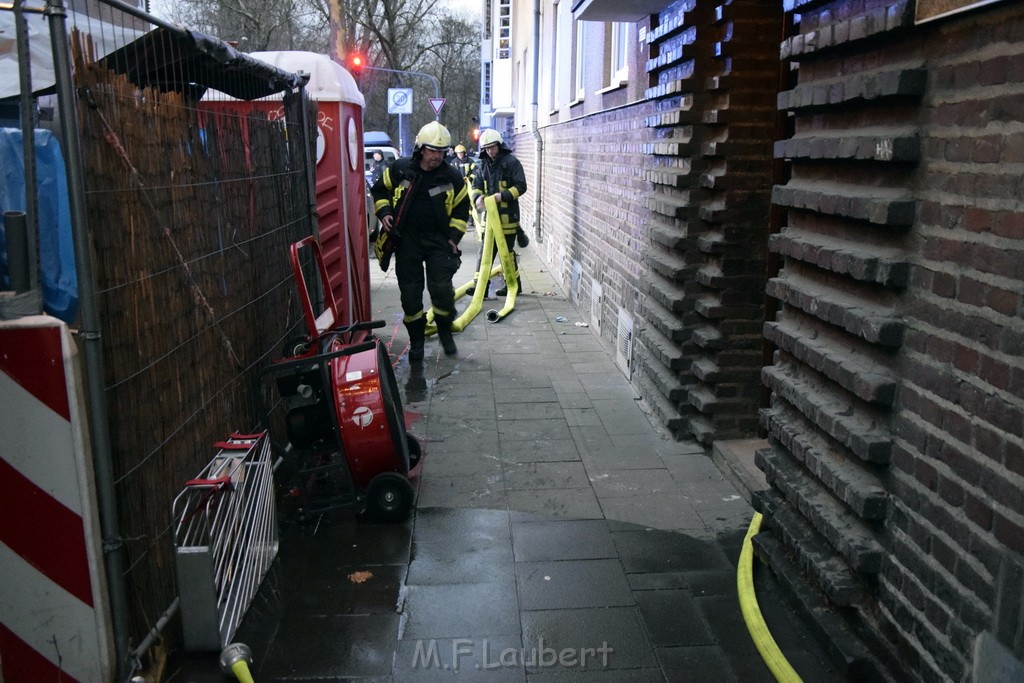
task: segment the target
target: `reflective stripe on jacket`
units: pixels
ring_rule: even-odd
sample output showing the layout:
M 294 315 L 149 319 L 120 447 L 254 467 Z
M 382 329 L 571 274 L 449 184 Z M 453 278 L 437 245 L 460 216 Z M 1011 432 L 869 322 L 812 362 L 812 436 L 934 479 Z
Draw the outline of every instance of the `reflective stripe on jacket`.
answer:
M 432 183 L 426 190 L 438 214 L 438 223 L 448 227 L 446 238 L 458 244 L 466 230 L 470 206 L 467 186 L 459 172 L 448 164 L 443 163 L 431 177 Z M 419 168 L 419 155 L 409 157 L 403 157 L 391 163 L 372 186 L 371 193 L 374 200 L 374 212 L 380 220 L 390 214 L 396 217 L 392 229 L 401 233 L 405 216 L 404 203 L 413 187 L 424 177 Z

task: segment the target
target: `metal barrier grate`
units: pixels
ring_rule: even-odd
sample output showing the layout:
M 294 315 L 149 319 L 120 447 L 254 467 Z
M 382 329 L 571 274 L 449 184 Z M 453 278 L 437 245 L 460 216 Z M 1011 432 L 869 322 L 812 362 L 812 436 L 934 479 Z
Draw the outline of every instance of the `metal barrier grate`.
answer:
M 216 444 L 218 453 L 173 501 L 173 517 L 177 522 L 175 534 L 177 576 L 185 647 L 190 650 L 219 650 L 228 644 L 278 551 L 278 534 L 274 502 L 271 446 L 265 432 L 253 435 L 233 434 L 227 441 Z

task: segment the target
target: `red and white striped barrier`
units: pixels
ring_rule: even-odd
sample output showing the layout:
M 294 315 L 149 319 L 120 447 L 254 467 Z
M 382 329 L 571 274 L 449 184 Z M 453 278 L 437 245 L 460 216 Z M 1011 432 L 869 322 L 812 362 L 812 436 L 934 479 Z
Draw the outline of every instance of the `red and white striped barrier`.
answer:
M 32 316 L 12 321 L 0 321 L 0 681 L 10 683 L 75 680 L 85 682 L 112 681 L 112 640 L 91 457 L 87 443 L 86 417 L 75 345 L 65 324 L 52 317 Z

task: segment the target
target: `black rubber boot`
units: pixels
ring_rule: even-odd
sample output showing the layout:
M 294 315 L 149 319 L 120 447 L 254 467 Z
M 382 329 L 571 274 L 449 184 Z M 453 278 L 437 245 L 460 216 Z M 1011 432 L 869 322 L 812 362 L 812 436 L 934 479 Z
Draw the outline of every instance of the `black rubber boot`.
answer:
M 529 238 L 527 234 L 521 227 L 517 227 L 516 236 L 516 240 L 519 247 L 524 249 L 528 246 L 530 242 Z
M 448 356 L 456 355 L 458 351 L 457 346 L 454 340 L 450 321 L 443 321 L 439 319 L 436 320 L 438 337 L 445 353 Z
M 408 355 L 409 362 L 421 362 L 424 358 L 424 347 L 426 319 L 422 317 L 417 320 L 405 323 L 409 335 L 410 343 Z

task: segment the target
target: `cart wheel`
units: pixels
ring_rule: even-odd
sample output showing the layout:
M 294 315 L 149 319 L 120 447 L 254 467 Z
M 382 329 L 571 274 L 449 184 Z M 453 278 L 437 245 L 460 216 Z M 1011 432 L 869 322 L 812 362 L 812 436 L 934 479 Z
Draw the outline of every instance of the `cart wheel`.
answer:
M 397 522 L 404 521 L 408 516 L 412 507 L 414 492 L 411 484 L 404 476 L 395 472 L 383 472 L 374 477 L 371 481 L 367 490 L 367 503 L 366 512 L 368 516 L 387 522 Z

